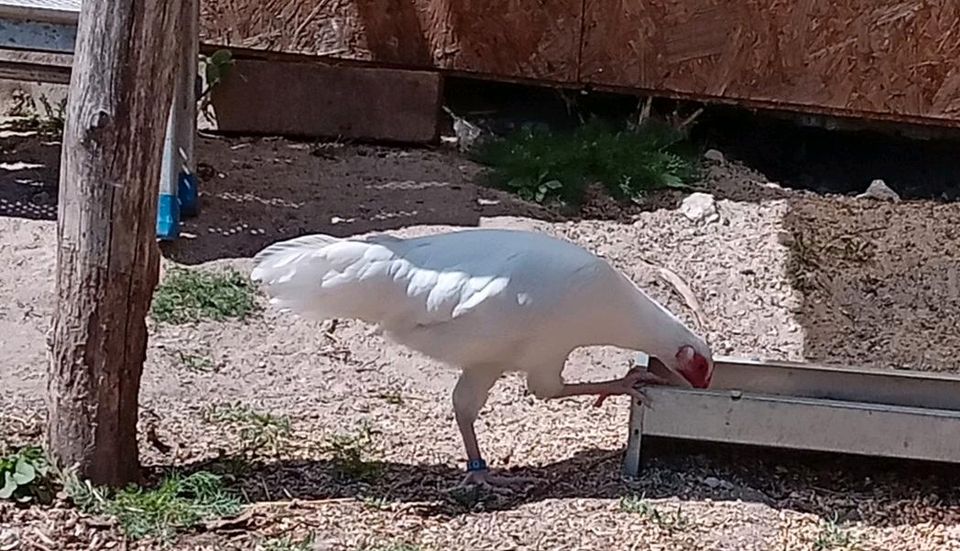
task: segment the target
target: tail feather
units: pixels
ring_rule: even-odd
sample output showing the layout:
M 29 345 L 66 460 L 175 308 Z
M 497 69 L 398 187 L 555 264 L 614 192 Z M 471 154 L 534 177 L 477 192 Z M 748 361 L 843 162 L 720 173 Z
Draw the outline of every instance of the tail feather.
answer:
M 272 304 L 282 310 L 291 311 L 309 319 L 351 318 L 375 321 L 382 317 L 384 305 L 389 303 L 384 295 L 395 291 L 380 278 L 366 276 L 372 272 L 378 272 L 394 258 L 393 252 L 376 244 L 396 240 L 390 236 L 376 236 L 365 239 L 344 239 L 322 234 L 298 237 L 269 245 L 254 256 L 255 266 L 250 275 L 251 280 L 260 282 Z
M 301 259 L 306 255 L 314 252 L 326 246 L 339 242 L 340 238 L 324 234 L 313 234 L 299 237 L 271 244 L 257 253 L 253 258 L 255 267 L 250 276 L 253 281 L 263 281 L 271 271 L 279 269 L 294 263 Z

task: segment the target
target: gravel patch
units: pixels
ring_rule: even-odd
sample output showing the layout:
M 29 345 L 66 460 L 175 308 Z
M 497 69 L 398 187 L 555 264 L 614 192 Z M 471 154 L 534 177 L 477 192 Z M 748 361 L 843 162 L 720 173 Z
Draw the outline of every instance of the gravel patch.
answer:
M 492 464 L 543 480 L 512 495 L 452 497 L 444 490 L 460 480 L 463 455 L 449 400 L 457 373 L 387 342 L 362 323 L 340 322 L 332 336 L 324 336 L 325 326 L 266 311 L 246 321 L 170 326 L 153 324 L 142 390 L 142 454 L 153 475 L 168 467 L 220 469 L 243 467 L 235 483 L 254 504 L 240 525 L 188 533 L 176 544 L 180 549 L 253 549 L 274 537 L 317 535 L 316 549 L 356 549 L 406 541 L 427 549 L 859 549 L 960 550 L 960 496 L 947 470 L 894 462 L 672 444 L 653 452 L 640 480 L 626 481 L 618 476 L 629 412 L 626 398 L 610 399 L 603 408 L 593 409 L 586 398 L 544 403 L 527 396 L 521 378 L 510 374 L 498 383 L 476 426 L 481 445 Z M 164 264 L 250 269 L 249 255 L 270 242 L 302 233 L 325 232 L 344 235 L 382 229 L 408 236 L 464 226 L 527 228 L 567 238 L 600 253 L 694 326 L 695 315 L 649 263 L 671 269 L 690 285 L 704 309 L 704 332 L 718 354 L 791 360 L 850 362 L 884 367 L 959 371 L 956 280 L 960 205 L 921 202 L 883 203 L 786 191 L 737 163 L 711 161 L 703 188 L 714 195 L 718 221 L 691 221 L 678 210 L 680 197 L 665 196 L 659 205 L 613 211 L 599 201 L 591 205 L 604 219 L 572 220 L 470 182 L 478 169 L 450 152 L 356 146 L 320 147 L 281 140 L 201 140 L 203 214 L 186 225 L 185 239 L 164 249 Z M 39 439 L 43 418 L 45 336 L 53 309 L 55 223 L 0 212 L 0 344 L 10 360 L 0 363 L 0 435 L 9 442 Z M 125 545 L 115 526 L 81 515 L 63 504 L 26 508 L 0 504 L 0 548 L 16 539 L 27 549 L 107 549 Z M 234 426 L 209 420 L 209 407 L 235 403 L 290 419 L 292 430 L 271 448 L 244 454 L 244 435 Z M 330 435 L 356 432 L 363 420 L 376 430 L 375 458 L 383 465 L 374 483 L 345 478 L 324 446 Z M 565 373 L 569 380 L 605 378 L 623 371 L 633 354 L 600 346 L 574 352 Z M 40 198 L 5 174 L 0 180 L 0 199 L 11 203 L 48 200 L 56 191 Z M 658 514 L 624 510 L 621 498 L 640 495 Z M 32 145 L 28 140 L 2 155 L 29 157 Z M 56 173 L 40 169 L 33 177 L 52 183 Z M 127 548 L 160 548 L 160 542 L 140 542 Z M 206 360 L 186 365 L 184 353 Z

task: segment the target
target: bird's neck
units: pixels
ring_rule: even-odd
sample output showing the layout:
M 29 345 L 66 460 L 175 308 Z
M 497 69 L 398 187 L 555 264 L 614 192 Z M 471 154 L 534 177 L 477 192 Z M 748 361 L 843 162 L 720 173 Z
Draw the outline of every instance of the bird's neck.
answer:
M 664 358 L 672 357 L 682 345 L 694 343 L 698 337 L 681 320 L 638 289 L 629 300 L 620 305 L 618 315 L 618 330 L 614 331 L 612 336 L 616 342 L 610 343 L 617 347 L 643 351 L 655 357 Z

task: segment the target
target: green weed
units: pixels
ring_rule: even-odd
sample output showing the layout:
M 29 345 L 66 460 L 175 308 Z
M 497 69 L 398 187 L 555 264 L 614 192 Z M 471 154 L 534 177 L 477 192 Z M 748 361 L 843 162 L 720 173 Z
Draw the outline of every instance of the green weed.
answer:
M 205 416 L 208 422 L 223 424 L 230 426 L 237 430 L 244 452 L 254 453 L 264 450 L 276 456 L 285 447 L 292 433 L 290 420 L 285 416 L 279 416 L 268 413 L 258 412 L 247 406 L 238 404 L 225 404 L 213 407 L 206 412 Z
M 315 535 L 313 532 L 300 539 L 296 539 L 289 535 L 270 539 L 263 542 L 260 548 L 264 551 L 311 551 L 314 549 Z
M 593 120 L 569 132 L 555 132 L 541 126 L 527 126 L 504 138 L 485 142 L 477 148 L 473 158 L 489 168 L 484 177 L 488 185 L 514 192 L 524 199 L 541 203 L 557 201 L 574 206 L 581 204 L 587 187 L 598 182 L 614 197 L 621 200 L 638 199 L 649 191 L 667 188 L 686 189 L 699 175 L 697 156 L 685 151 L 683 133 L 664 123 L 651 120 L 634 129 L 617 130 L 599 120 Z
M 620 499 L 620 509 L 625 512 L 642 516 L 651 522 L 666 530 L 671 531 L 681 530 L 689 526 L 689 521 L 683 514 L 679 503 L 675 512 L 669 513 L 663 513 L 654 505 L 642 497 L 632 495 L 623 497 Z
M 824 551 L 849 548 L 854 542 L 854 536 L 848 531 L 843 528 L 834 520 L 832 521 L 824 521 L 821 525 L 820 530 L 813 544 L 814 551 Z
M 378 463 L 370 459 L 377 447 L 373 429 L 365 422 L 357 432 L 348 434 L 336 434 L 328 436 L 322 451 L 331 455 L 331 461 L 339 472 L 349 477 L 362 480 L 374 478 L 380 473 L 382 466 Z

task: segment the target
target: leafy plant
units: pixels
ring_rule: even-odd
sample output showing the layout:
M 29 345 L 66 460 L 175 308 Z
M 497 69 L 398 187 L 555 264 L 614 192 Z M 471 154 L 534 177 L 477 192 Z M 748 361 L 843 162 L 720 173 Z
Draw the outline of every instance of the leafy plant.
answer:
M 208 355 L 192 352 L 187 352 L 178 350 L 174 353 L 179 365 L 189 370 L 207 373 L 217 370 L 214 361 Z
M 200 56 L 200 60 L 206 84 L 206 88 L 201 91 L 198 98 L 199 104 L 199 109 L 208 121 L 212 122 L 213 118 L 210 113 L 210 95 L 212 91 L 226 76 L 234 63 L 231 51 L 224 49 L 219 49 L 209 56 Z
M 386 390 L 379 393 L 378 397 L 385 401 L 387 404 L 394 405 L 402 405 L 404 402 L 403 397 L 401 392 L 397 390 Z
M 395 503 L 385 496 L 361 496 L 359 499 L 367 508 L 375 510 L 389 510 Z
M 422 547 L 418 545 L 404 541 L 397 541 L 393 542 L 385 543 L 373 546 L 368 546 L 363 548 L 363 551 L 421 551 Z
M 13 500 L 19 502 L 27 502 L 37 498 L 47 499 L 51 495 L 49 475 L 50 467 L 41 448 L 34 446 L 28 446 L 0 458 L 0 500 Z
M 285 442 L 292 435 L 290 420 L 284 416 L 277 416 L 270 413 L 262 413 L 240 404 L 227 404 L 211 409 L 206 415 L 208 421 L 227 424 L 237 428 L 244 452 L 255 452 L 266 449 L 275 454 L 279 453 Z
M 155 291 L 151 308 L 151 313 L 154 319 L 164 323 L 179 324 L 210 319 L 220 321 L 230 318 L 243 319 L 257 310 L 254 288 L 242 274 L 233 270 L 216 271 L 193 270 L 178 268 L 170 269 L 164 280 Z
M 214 474 L 200 471 L 183 477 L 175 473 L 165 479 L 155 488 L 148 489 L 130 486 L 111 495 L 108 490 L 94 487 L 88 482 L 82 482 L 72 476 L 65 480 L 65 490 L 78 507 L 89 514 L 99 514 L 111 516 L 117 519 L 124 533 L 133 540 L 147 537 L 170 538 L 177 532 L 214 519 L 235 516 L 241 511 L 241 504 L 239 498 L 224 488 L 220 477 Z
M 265 551 L 311 551 L 314 549 L 315 535 L 313 532 L 304 537 L 299 539 L 294 539 L 291 535 L 286 535 L 282 537 L 266 540 L 260 547 Z
M 350 434 L 333 434 L 328 437 L 322 451 L 331 454 L 331 460 L 335 467 L 343 474 L 356 479 L 369 479 L 378 475 L 381 468 L 381 464 L 369 460 L 376 447 L 376 443 L 373 430 L 367 423 L 363 423 L 357 432 Z
M 484 177 L 489 185 L 514 192 L 522 198 L 540 203 L 555 201 L 576 205 L 580 204 L 589 185 L 599 182 L 613 197 L 623 200 L 635 199 L 652 190 L 668 188 L 685 189 L 699 175 L 697 158 L 692 151 L 685 151 L 683 133 L 661 122 L 650 120 L 635 128 L 618 130 L 599 120 L 592 120 L 570 132 L 554 132 L 543 126 L 527 125 L 507 137 L 482 143 L 474 154 L 474 159 L 490 168 Z
M 632 495 L 621 498 L 620 503 L 621 510 L 628 513 L 640 515 L 662 528 L 671 531 L 683 529 L 689 525 L 687 518 L 683 515 L 679 503 L 675 512 L 671 513 L 663 513 L 654 505 L 642 497 Z
M 853 535 L 848 531 L 844 529 L 834 520 L 822 523 L 816 539 L 813 543 L 813 547 L 815 551 L 824 551 L 849 548 L 854 542 Z
M 36 99 L 21 91 L 13 93 L 14 105 L 7 114 L 19 118 L 11 124 L 14 129 L 36 131 L 39 136 L 45 139 L 52 140 L 62 139 L 66 115 L 67 98 L 63 99 L 54 106 L 43 93 Z

